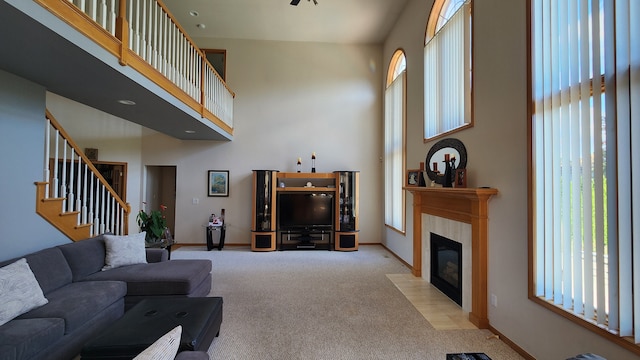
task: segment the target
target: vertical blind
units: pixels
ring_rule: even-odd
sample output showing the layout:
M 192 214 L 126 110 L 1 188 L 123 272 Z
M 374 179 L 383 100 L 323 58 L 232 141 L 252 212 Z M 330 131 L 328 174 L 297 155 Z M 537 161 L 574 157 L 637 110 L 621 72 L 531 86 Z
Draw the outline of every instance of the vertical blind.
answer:
M 567 311 L 623 337 L 633 337 L 635 344 L 640 342 L 640 178 L 640 42 L 637 37 L 640 32 L 640 1 L 634 0 L 532 0 L 532 85 L 533 105 L 532 128 L 534 267 L 535 294 Z
M 425 116 L 424 123 L 424 138 L 428 139 L 464 125 L 470 122 L 470 95 L 471 79 L 470 41 L 471 37 L 470 26 L 470 3 L 464 3 L 442 28 L 429 40 L 424 49 L 425 86 L 424 109 Z
M 404 194 L 403 187 L 404 183 L 403 168 L 403 134 L 404 112 L 404 95 L 406 72 L 405 70 L 385 89 L 385 127 L 384 131 L 385 141 L 385 224 L 390 226 L 400 231 L 404 231 Z

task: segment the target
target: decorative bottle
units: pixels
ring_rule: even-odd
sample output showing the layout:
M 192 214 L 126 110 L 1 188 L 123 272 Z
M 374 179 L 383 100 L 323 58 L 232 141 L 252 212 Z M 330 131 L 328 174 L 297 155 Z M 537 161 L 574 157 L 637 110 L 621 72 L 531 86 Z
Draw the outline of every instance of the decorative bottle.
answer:
M 452 187 L 452 169 L 451 164 L 448 160 L 448 159 L 444 161 L 445 163 L 445 169 L 443 183 L 443 187 L 448 188 Z

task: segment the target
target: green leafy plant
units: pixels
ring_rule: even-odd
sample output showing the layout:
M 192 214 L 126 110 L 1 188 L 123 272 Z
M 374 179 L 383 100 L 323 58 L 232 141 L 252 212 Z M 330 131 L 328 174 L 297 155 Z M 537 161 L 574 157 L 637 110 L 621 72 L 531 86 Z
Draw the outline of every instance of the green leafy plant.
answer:
M 160 205 L 160 210 L 153 210 L 149 213 L 145 212 L 144 210 L 140 210 L 138 214 L 136 219 L 141 231 L 146 231 L 146 241 L 149 242 L 158 241 L 161 239 L 166 227 L 166 218 L 163 212 L 168 208 L 164 205 Z

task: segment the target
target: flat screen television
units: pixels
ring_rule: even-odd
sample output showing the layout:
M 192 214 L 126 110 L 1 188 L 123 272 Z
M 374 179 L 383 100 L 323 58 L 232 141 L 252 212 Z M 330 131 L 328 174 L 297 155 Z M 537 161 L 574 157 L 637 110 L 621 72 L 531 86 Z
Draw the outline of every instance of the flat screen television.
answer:
M 331 229 L 333 222 L 334 199 L 333 194 L 323 193 L 280 193 L 277 200 L 277 214 L 279 230 L 296 230 Z

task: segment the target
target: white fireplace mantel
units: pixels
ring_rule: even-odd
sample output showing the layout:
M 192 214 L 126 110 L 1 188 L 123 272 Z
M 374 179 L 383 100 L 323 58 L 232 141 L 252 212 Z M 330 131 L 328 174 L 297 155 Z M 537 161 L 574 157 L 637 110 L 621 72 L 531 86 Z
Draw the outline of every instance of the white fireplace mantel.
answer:
M 406 189 L 413 194 L 413 276 L 422 277 L 422 214 L 428 214 L 457 221 L 471 224 L 472 244 L 472 283 L 471 310 L 469 314 L 469 320 L 480 329 L 489 327 L 487 302 L 487 249 L 488 227 L 488 200 L 499 191 L 495 188 L 444 188 L 412 187 Z

